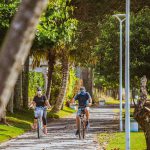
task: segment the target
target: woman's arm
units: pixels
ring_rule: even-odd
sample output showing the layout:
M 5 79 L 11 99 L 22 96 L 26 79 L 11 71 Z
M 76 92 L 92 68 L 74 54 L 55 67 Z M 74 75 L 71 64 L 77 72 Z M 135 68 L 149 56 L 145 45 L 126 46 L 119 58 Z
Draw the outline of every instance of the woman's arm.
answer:
M 45 103 L 48 108 L 52 107 L 51 106 L 48 100 L 46 100 Z
M 36 106 L 36 105 L 35 101 L 33 101 L 29 104 L 29 108 L 32 108 Z

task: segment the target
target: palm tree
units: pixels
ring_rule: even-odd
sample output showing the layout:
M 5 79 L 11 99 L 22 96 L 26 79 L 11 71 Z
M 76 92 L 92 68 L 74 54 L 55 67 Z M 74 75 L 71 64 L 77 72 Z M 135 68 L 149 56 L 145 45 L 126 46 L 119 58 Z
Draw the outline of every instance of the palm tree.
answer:
M 56 59 L 56 52 L 53 48 L 53 50 L 49 50 L 48 55 L 48 79 L 47 86 L 46 95 L 48 100 L 50 100 L 50 96 L 52 83 L 52 76 L 54 71 L 54 67 Z
M 62 73 L 63 75 L 61 88 L 58 96 L 56 100 L 56 102 L 54 106 L 51 111 L 55 113 L 60 111 L 64 101 L 66 93 L 67 86 L 68 82 L 69 72 L 69 57 L 66 53 L 65 55 L 65 51 L 62 51 L 62 57 L 61 61 L 62 65 Z
M 46 88 L 47 86 L 46 93 L 47 98 L 50 102 L 50 97 L 52 82 L 52 77 L 54 70 L 54 68 L 57 56 L 56 55 L 56 50 L 53 48 L 52 48 L 48 50 L 46 50 L 42 49 L 38 50 L 34 48 L 33 50 L 32 48 L 31 54 L 33 58 L 33 60 L 32 64 L 33 68 L 41 66 L 40 65 L 41 61 L 47 61 L 48 69 L 48 75 L 47 73 L 48 77 L 47 85 Z M 51 47 L 53 47 L 52 45 Z

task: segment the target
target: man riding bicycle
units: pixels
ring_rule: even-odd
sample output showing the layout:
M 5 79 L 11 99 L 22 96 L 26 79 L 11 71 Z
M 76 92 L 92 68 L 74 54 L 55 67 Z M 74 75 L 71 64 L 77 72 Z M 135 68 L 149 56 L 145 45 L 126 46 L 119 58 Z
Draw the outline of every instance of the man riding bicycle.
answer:
M 78 103 L 78 106 L 79 104 L 77 113 L 76 118 L 76 124 L 77 128 L 76 135 L 80 134 L 79 133 L 78 124 L 79 126 L 79 118 L 80 120 L 79 116 L 81 113 L 81 107 L 85 107 L 86 121 L 86 127 L 88 126 L 89 122 L 89 114 L 90 116 L 89 110 L 89 106 L 93 105 L 92 104 L 92 99 L 89 93 L 87 91 L 86 93 L 85 87 L 81 87 L 80 90 L 80 92 L 74 97 L 73 102 L 74 103 L 77 99 Z
M 35 107 L 34 114 L 34 122 L 32 128 L 35 129 L 37 128 L 37 119 L 40 112 L 42 112 L 41 114 L 42 118 L 43 124 L 44 129 L 43 130 L 46 135 L 47 133 L 47 125 L 46 127 L 47 123 L 47 107 L 49 108 L 51 107 L 48 100 L 47 99 L 45 95 L 42 95 L 42 90 L 39 86 L 37 89 L 37 94 L 34 98 L 32 102 L 29 107 Z M 41 110 L 42 108 L 42 111 Z

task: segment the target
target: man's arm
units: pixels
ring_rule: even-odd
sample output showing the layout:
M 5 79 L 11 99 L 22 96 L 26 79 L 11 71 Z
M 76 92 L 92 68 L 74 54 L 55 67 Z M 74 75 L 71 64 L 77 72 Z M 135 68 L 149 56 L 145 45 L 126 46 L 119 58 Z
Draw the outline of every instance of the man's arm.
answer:
M 70 102 L 71 104 L 75 103 L 75 99 L 73 97 L 72 100 Z
M 89 101 L 88 107 L 89 106 L 93 105 L 92 104 L 92 99 L 89 93 L 87 93 L 89 97 L 88 101 Z
M 90 96 L 89 101 L 89 106 L 93 105 L 92 104 L 92 98 Z
M 75 103 L 75 102 L 78 98 L 78 93 L 71 101 L 72 104 Z

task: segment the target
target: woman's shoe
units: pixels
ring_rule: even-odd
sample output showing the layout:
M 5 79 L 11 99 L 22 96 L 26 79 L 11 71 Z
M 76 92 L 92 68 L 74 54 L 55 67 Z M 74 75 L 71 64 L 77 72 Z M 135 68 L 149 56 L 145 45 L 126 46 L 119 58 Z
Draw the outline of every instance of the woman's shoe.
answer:
M 47 134 L 47 128 L 44 128 L 43 130 L 44 134 L 48 135 Z
M 34 131 L 35 130 L 37 129 L 37 126 L 34 124 L 32 124 L 31 127 Z

